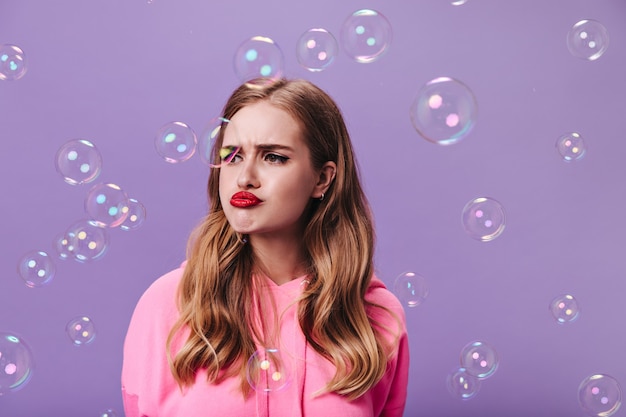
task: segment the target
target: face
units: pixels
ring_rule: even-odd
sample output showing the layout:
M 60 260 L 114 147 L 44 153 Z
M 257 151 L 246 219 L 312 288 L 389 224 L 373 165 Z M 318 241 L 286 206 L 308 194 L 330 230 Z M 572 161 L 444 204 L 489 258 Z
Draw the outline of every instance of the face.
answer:
M 228 126 L 225 130 L 222 150 L 227 150 L 233 147 L 239 147 L 238 152 L 220 167 L 219 188 L 220 200 L 228 222 L 235 231 L 252 236 L 257 235 L 291 238 L 299 236 L 304 227 L 303 214 L 313 198 L 319 198 L 328 186 L 325 181 L 325 169 L 315 171 L 310 160 L 310 152 L 302 136 L 300 125 L 290 114 L 266 101 L 260 101 L 242 108 L 231 118 Z

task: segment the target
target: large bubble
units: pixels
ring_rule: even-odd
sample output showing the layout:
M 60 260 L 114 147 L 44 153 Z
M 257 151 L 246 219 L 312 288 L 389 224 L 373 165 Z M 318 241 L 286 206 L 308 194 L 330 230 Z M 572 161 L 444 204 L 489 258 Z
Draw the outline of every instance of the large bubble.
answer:
M 35 250 L 27 253 L 22 256 L 18 263 L 18 273 L 28 287 L 41 287 L 48 284 L 54 278 L 56 271 L 56 265 L 46 251 Z
M 469 343 L 462 349 L 460 359 L 460 364 L 469 374 L 474 376 L 479 379 L 485 379 L 493 375 L 497 370 L 499 363 L 499 359 L 497 353 L 494 348 L 484 341 L 476 341 Z
M 55 159 L 55 166 L 57 171 L 68 184 L 74 185 L 78 185 L 94 181 L 99 175 L 102 169 L 102 158 L 100 152 L 92 142 L 84 139 L 75 139 L 67 142 L 58 149 Z
M 484 197 L 479 197 L 468 202 L 463 209 L 462 214 L 462 223 L 464 228 L 468 235 L 474 239 L 484 242 L 491 241 L 501 235 L 504 230 L 506 223 L 506 218 L 504 209 L 500 203 L 492 198 Z
M 0 396 L 22 389 L 30 380 L 32 376 L 34 367 L 34 359 L 29 345 L 21 338 L 12 333 L 4 332 L 0 332 Z
M 609 42 L 609 35 L 605 26 L 601 23 L 597 21 L 589 19 L 585 19 L 578 22 L 572 26 L 567 35 L 567 46 L 571 54 L 575 57 L 591 61 L 596 60 L 602 56 L 608 48 Z
M 355 12 L 344 21 L 341 29 L 340 40 L 343 48 L 347 55 L 357 62 L 362 63 L 371 63 L 381 58 L 388 50 L 390 46 L 392 38 L 392 29 L 390 23 L 384 15 L 377 11 L 369 9 L 363 9 Z
M 0 47 L 0 81 L 9 80 L 18 80 L 24 76 L 27 70 L 26 59 L 23 51 L 19 46 L 8 44 L 2 44 Z
M 129 199 L 125 191 L 115 184 L 111 183 L 100 183 L 93 186 L 86 195 L 84 205 L 86 214 L 93 223 L 101 227 L 117 227 L 125 221 L 129 213 Z
M 266 78 L 271 80 L 280 78 L 284 72 L 284 59 L 282 50 L 271 38 L 260 36 L 256 36 L 242 42 L 237 49 L 234 58 L 234 69 L 237 76 L 243 83 L 259 77 Z
M 257 350 L 248 360 L 246 371 L 247 379 L 251 387 L 256 391 L 264 392 L 268 393 L 281 390 L 287 386 L 291 380 L 291 372 L 289 367 L 280 351 L 274 348 Z
M 336 57 L 338 50 L 337 42 L 334 36 L 325 29 L 319 28 L 315 28 L 309 30 L 302 34 L 297 43 L 296 52 L 297 59 L 301 66 L 312 72 L 319 72 L 329 67 L 333 62 Z
M 425 139 L 430 142 L 441 145 L 449 145 L 457 143 L 466 137 L 472 130 L 476 122 L 478 111 L 478 107 L 473 92 L 463 83 L 455 79 L 447 77 L 439 77 L 428 82 L 419 89 L 410 107 L 410 119 L 415 130 Z
M 185 123 L 176 121 L 167 123 L 158 130 L 155 136 L 155 147 L 157 152 L 166 162 L 174 164 L 189 160 L 193 156 L 196 151 L 197 143 L 197 138 L 194 130 Z
M 410 271 L 409 272 L 405 272 L 396 277 L 393 288 L 394 292 L 403 305 L 413 308 L 422 304 L 429 294 L 429 287 L 425 277 Z
M 620 408 L 622 401 L 622 393 L 620 385 L 616 379 L 608 375 L 602 374 L 597 374 L 587 377 L 580 383 L 578 395 L 579 403 L 583 410 L 590 416 L 605 417 L 611 416 Z

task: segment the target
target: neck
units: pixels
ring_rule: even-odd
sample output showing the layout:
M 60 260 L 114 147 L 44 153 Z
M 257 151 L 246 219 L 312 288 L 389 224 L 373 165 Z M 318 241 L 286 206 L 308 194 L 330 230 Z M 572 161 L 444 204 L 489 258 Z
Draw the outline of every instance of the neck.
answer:
M 254 253 L 256 266 L 273 281 L 279 286 L 301 276 L 306 273 L 306 264 L 301 239 L 285 239 L 284 236 L 280 238 L 274 238 L 264 235 L 252 235 L 248 237 Z

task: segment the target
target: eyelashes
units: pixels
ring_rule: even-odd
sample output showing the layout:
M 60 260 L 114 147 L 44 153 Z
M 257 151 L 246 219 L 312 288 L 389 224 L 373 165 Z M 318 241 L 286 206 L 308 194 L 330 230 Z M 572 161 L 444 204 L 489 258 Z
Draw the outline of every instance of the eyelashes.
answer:
M 239 157 L 239 153 L 242 147 L 239 146 L 223 146 L 219 151 L 220 164 L 211 164 L 210 166 L 213 168 L 220 168 L 225 165 L 236 162 L 236 158 Z M 263 156 L 263 160 L 271 164 L 281 165 L 287 162 L 290 158 L 279 154 L 268 152 Z
M 219 149 L 220 164 L 211 164 L 210 166 L 213 168 L 219 168 L 224 165 L 230 163 L 237 155 L 241 148 L 242 147 L 236 146 L 226 146 Z

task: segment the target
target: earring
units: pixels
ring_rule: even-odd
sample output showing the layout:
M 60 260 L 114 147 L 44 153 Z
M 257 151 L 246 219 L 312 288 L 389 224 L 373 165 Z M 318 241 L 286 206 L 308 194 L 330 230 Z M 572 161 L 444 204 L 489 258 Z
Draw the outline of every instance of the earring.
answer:
M 321 198 L 320 196 L 319 201 L 323 201 L 325 196 L 325 194 L 323 193 L 321 193 Z

